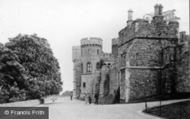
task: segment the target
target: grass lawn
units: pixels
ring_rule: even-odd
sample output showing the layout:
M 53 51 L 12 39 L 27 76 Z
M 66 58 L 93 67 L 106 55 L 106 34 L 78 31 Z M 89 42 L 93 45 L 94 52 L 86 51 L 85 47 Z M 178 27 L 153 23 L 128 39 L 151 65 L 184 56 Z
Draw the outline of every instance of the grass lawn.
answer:
M 158 116 L 163 117 L 171 119 L 190 119 L 190 101 L 185 101 L 183 102 L 170 104 L 170 105 L 161 106 L 161 116 L 160 115 L 160 107 L 156 107 L 150 108 L 146 111 L 148 112 L 145 112 L 145 109 L 143 112 L 148 113 L 153 115 L 157 115 Z

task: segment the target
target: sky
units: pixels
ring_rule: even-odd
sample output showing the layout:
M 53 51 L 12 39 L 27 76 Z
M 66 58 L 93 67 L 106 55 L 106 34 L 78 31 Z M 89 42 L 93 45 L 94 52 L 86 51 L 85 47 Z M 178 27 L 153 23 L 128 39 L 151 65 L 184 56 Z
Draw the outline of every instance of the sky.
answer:
M 72 46 L 80 45 L 80 39 L 87 37 L 99 37 L 103 39 L 103 52 L 111 52 L 111 39 L 118 37 L 118 32 L 126 26 L 127 16 L 127 11 L 132 8 L 133 12 L 133 19 L 142 18 L 147 13 L 154 12 L 154 5 L 158 3 L 163 5 L 163 11 L 171 10 L 176 9 L 175 15 L 181 18 L 179 21 L 180 25 L 179 31 L 185 31 L 189 35 L 189 0 L 0 0 L 0 42 L 4 43 L 8 42 L 8 38 L 12 38 L 18 35 L 19 33 L 24 34 L 32 34 L 36 33 L 39 37 L 43 37 L 47 39 L 53 51 L 54 55 L 58 60 L 61 68 L 61 75 L 63 83 L 63 91 L 69 90 L 73 90 L 73 73 L 72 50 Z

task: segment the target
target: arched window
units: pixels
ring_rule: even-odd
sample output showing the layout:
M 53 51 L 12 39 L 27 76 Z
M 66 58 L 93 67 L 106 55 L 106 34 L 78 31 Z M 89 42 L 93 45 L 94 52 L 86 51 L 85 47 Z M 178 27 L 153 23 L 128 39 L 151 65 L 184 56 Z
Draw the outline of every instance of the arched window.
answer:
M 99 48 L 97 51 L 97 55 L 99 55 Z
M 90 62 L 88 62 L 87 65 L 87 72 L 91 72 L 92 66 Z
M 83 82 L 83 88 L 86 88 L 86 84 L 87 83 Z

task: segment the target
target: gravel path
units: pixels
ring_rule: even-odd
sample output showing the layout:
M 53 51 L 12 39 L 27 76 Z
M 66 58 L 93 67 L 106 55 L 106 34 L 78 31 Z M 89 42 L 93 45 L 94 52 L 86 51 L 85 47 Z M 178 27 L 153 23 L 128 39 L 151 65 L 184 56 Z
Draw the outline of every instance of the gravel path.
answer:
M 49 119 L 160 119 L 160 118 L 149 115 L 147 115 L 141 112 L 141 110 L 143 110 L 145 106 L 145 104 L 144 103 L 124 104 L 103 105 L 95 105 L 93 104 L 89 105 L 85 105 L 83 101 L 75 100 L 72 101 L 68 98 L 58 98 L 55 103 L 53 103 L 42 105 L 40 106 L 49 106 Z M 149 102 L 148 105 L 148 107 L 152 107 L 160 104 L 158 103 L 160 102 Z M 161 103 L 163 104 L 169 104 L 171 103 L 181 101 L 179 100 L 175 100 L 171 101 L 167 101 Z

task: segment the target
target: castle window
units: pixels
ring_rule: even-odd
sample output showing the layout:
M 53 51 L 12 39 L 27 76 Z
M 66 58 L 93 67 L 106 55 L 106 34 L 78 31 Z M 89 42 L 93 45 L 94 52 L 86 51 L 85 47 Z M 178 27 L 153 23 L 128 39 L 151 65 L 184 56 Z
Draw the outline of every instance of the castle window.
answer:
M 90 62 L 88 62 L 87 65 L 87 72 L 91 72 L 92 66 Z
M 81 62 L 81 73 L 83 73 L 83 64 Z
M 99 48 L 97 51 L 97 55 L 99 55 Z
M 100 69 L 100 64 L 99 61 L 96 65 L 96 69 Z
M 83 88 L 87 87 L 86 86 L 86 83 L 84 81 L 83 83 Z
M 90 54 L 90 49 L 88 49 L 88 54 Z

